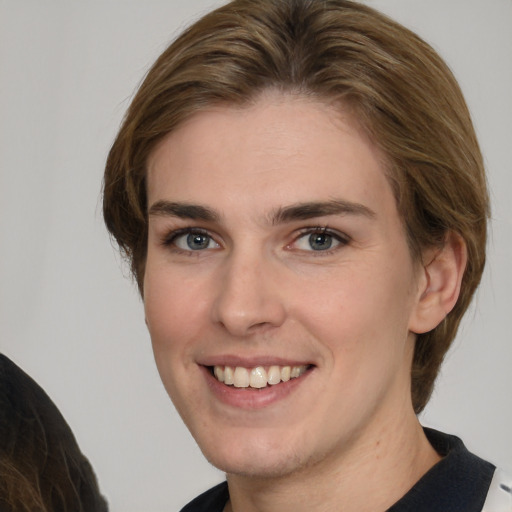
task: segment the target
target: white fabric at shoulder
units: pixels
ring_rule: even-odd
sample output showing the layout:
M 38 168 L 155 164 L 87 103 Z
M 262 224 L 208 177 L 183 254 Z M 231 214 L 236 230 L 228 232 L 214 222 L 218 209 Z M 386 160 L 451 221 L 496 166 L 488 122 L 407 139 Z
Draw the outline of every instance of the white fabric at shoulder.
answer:
M 482 512 L 512 512 L 512 478 L 500 470 L 496 469 L 492 480 Z

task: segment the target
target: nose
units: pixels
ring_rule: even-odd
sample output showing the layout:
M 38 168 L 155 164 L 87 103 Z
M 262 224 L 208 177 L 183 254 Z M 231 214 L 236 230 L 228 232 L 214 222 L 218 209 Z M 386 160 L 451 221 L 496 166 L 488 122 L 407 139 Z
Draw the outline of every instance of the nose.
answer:
M 268 331 L 283 324 L 286 315 L 286 311 L 283 299 L 283 290 L 279 279 L 277 265 L 268 258 L 232 253 L 224 263 L 220 276 L 218 288 L 213 305 L 212 312 L 214 322 L 220 324 L 231 334 L 238 337 L 246 337 L 258 332 Z

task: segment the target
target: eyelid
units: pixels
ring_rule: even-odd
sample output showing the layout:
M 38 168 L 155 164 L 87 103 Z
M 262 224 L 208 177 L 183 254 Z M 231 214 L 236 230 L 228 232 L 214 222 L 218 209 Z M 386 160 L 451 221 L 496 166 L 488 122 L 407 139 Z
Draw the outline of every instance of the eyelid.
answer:
M 338 243 L 332 248 L 321 251 L 298 249 L 297 250 L 303 252 L 313 252 L 320 256 L 322 254 L 327 255 L 350 243 L 352 239 L 346 234 L 335 229 L 325 226 L 320 226 L 316 225 L 314 226 L 304 227 L 299 229 L 294 233 L 292 241 L 285 246 L 285 249 L 292 250 L 297 241 L 306 236 L 314 234 L 325 234 L 331 236 Z M 199 253 L 204 252 L 208 249 L 196 250 L 189 250 L 178 247 L 175 242 L 179 237 L 191 234 L 191 233 L 203 235 L 209 237 L 218 247 L 222 247 L 218 236 L 207 229 L 199 227 L 188 226 L 181 228 L 173 229 L 165 233 L 161 238 L 160 242 L 162 246 L 173 249 L 173 251 L 185 253 Z
M 175 229 L 165 233 L 161 240 L 161 244 L 165 247 L 172 247 L 175 251 L 179 252 L 183 252 L 198 253 L 203 251 L 199 250 L 195 251 L 191 249 L 189 250 L 183 249 L 177 246 L 175 242 L 179 237 L 187 235 L 194 233 L 195 234 L 203 235 L 209 237 L 216 245 L 220 246 L 220 244 L 217 240 L 217 237 L 215 236 L 209 231 L 203 228 L 197 227 L 192 227 L 187 227 Z
M 306 227 L 299 230 L 291 243 L 287 245 L 287 248 L 293 249 L 293 245 L 297 243 L 297 241 L 306 236 L 314 234 L 325 234 L 333 237 L 339 244 L 332 248 L 321 251 L 314 251 L 312 248 L 311 251 L 303 250 L 305 252 L 313 252 L 319 255 L 332 253 L 337 250 L 340 246 L 343 247 L 350 243 L 351 237 L 335 229 L 330 228 L 327 226 L 313 226 L 311 227 Z

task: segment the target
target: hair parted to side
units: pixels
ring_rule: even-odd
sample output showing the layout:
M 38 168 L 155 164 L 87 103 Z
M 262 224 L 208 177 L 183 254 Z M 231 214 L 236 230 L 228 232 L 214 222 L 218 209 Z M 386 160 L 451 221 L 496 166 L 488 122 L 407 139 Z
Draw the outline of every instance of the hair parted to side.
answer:
M 385 155 L 388 174 L 406 230 L 412 254 L 419 260 L 423 248 L 442 244 L 449 230 L 458 233 L 467 245 L 468 259 L 459 299 L 454 309 L 435 330 L 418 336 L 412 370 L 412 398 L 416 412 L 420 412 L 429 400 L 440 365 L 481 278 L 484 266 L 488 209 L 488 195 L 482 158 L 468 110 L 457 82 L 444 62 L 431 47 L 412 32 L 367 6 L 349 0 L 235 0 L 205 16 L 190 27 L 160 56 L 147 75 L 131 104 L 107 160 L 104 182 L 104 220 L 128 261 L 142 293 L 147 240 L 146 163 L 148 156 L 159 141 L 187 118 L 213 104 L 245 105 L 267 89 L 276 89 L 284 93 L 301 94 L 342 107 L 349 107 L 371 139 Z

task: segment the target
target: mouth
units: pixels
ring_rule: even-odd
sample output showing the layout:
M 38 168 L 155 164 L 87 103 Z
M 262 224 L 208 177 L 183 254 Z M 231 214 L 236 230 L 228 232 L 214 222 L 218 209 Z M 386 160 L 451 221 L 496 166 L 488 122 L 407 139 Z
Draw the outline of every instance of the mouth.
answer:
M 222 366 L 216 365 L 208 367 L 211 375 L 218 381 L 224 385 L 242 389 L 263 389 L 281 384 L 300 377 L 306 373 L 313 365 L 287 366 L 282 366 L 274 365 L 265 367 L 259 366 L 249 368 L 238 366 Z

